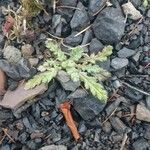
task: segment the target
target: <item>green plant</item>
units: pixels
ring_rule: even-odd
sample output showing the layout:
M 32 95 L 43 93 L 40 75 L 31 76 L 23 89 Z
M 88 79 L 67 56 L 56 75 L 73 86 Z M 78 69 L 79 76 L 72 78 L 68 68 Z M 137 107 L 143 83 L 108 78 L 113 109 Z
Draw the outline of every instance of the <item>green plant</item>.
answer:
M 150 0 L 143 0 L 143 6 L 146 7 L 149 5 L 150 1 Z
M 56 42 L 49 39 L 46 42 L 46 46 L 50 51 L 52 54 L 52 58 L 49 59 L 51 60 L 47 60 L 37 69 L 42 73 L 40 73 L 36 75 L 26 83 L 26 89 L 33 88 L 37 85 L 41 84 L 42 83 L 48 83 L 54 78 L 57 76 L 58 71 L 62 70 L 66 71 L 68 75 L 70 75 L 71 78 L 74 82 L 79 81 L 83 82 L 85 88 L 90 90 L 91 93 L 99 99 L 104 101 L 107 100 L 107 93 L 104 88 L 100 83 L 102 80 L 110 76 L 110 73 L 109 73 L 105 70 L 99 67 L 96 63 L 98 61 L 102 61 L 100 62 L 107 60 L 107 58 L 112 52 L 112 46 L 108 46 L 103 49 L 102 51 L 95 55 L 96 54 L 91 54 L 90 56 L 84 53 L 82 48 L 80 47 L 76 47 L 72 49 L 71 50 L 70 54 L 64 52 L 60 49 L 60 45 Z

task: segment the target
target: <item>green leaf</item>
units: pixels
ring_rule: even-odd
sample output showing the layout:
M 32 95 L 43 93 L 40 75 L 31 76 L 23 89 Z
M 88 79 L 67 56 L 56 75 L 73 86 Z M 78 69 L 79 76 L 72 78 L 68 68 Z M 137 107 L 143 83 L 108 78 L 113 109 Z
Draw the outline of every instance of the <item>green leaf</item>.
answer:
M 84 73 L 80 73 L 80 78 L 83 83 L 84 81 L 84 84 L 85 88 L 90 90 L 93 95 L 94 96 L 95 96 L 100 100 L 104 102 L 106 102 L 107 98 L 107 93 L 104 89 L 102 85 L 98 83 L 94 77 L 88 76 L 86 76 L 88 75 Z
M 69 59 L 67 60 L 62 62 L 61 66 L 64 68 L 73 67 L 75 68 L 75 64 L 76 65 L 74 61 Z
M 56 43 L 58 42 L 53 41 L 50 39 L 49 39 L 44 43 L 46 43 L 46 47 L 51 51 L 56 59 L 62 62 L 63 61 L 67 59 L 66 55 L 65 54 L 60 48 L 60 44 Z
M 109 46 L 104 47 L 104 48 L 101 53 L 100 51 L 96 56 L 97 57 L 96 60 L 99 61 L 104 61 L 108 59 L 106 58 L 112 54 L 113 47 L 109 45 Z
M 70 76 L 73 81 L 75 82 L 79 81 L 80 77 L 79 79 L 79 73 L 78 69 L 74 68 L 67 68 L 66 71 Z
M 83 49 L 80 47 L 76 47 L 71 50 L 70 59 L 74 60 L 75 61 L 79 61 L 79 60 L 83 55 Z
M 83 70 L 81 71 L 85 71 L 89 73 L 99 73 L 100 71 L 100 67 L 97 65 L 87 64 L 89 65 L 83 65 L 81 69 Z
M 25 86 L 25 89 L 29 89 L 34 88 L 34 87 L 43 83 L 49 83 L 57 74 L 58 70 L 55 68 L 51 68 L 51 70 L 50 71 L 46 71 L 34 76 L 33 78 L 28 81 L 27 82 Z

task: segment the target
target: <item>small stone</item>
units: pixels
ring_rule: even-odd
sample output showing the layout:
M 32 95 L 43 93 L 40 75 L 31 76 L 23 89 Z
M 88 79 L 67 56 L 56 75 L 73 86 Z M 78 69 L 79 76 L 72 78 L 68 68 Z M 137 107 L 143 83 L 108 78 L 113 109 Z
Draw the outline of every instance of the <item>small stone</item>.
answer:
M 72 19 L 70 23 L 70 25 L 73 30 L 80 31 L 87 26 L 88 26 L 89 20 L 89 18 L 84 6 L 80 1 L 77 6 L 77 8 L 78 8 L 80 9 L 76 9 Z
M 59 71 L 57 75 L 57 78 L 58 80 L 61 84 L 64 89 L 68 91 L 74 91 L 80 86 L 80 82 L 73 82 L 70 78 L 68 74 L 64 71 Z
M 3 54 L 5 59 L 9 60 L 7 61 L 14 64 L 18 62 L 21 58 L 21 54 L 20 50 L 16 48 L 13 46 L 6 46 L 8 47 L 4 48 L 4 53 Z
M 26 44 L 22 46 L 21 49 L 22 54 L 24 58 L 27 58 L 31 57 L 34 51 L 34 47 L 33 49 L 32 45 L 28 44 Z
M 105 3 L 107 1 L 103 0 L 90 0 L 89 3 L 88 7 L 89 15 L 92 16 L 100 10 L 101 10 L 101 9 Z
M 7 63 L 9 62 L 3 59 L 1 59 L 0 62 L 0 67 L 6 74 L 6 75 L 15 80 L 20 80 L 21 79 L 18 71 L 15 66 L 14 66 L 9 63 Z
M 2 150 L 11 150 L 9 145 L 5 145 L 0 148 Z
M 12 91 L 7 91 L 5 95 L 4 96 L 2 101 L 0 101 L 0 105 L 7 108 L 15 109 L 19 107 L 24 104 L 27 100 L 31 100 L 32 99 L 38 95 L 41 94 L 47 90 L 47 86 L 43 85 L 43 84 L 36 87 L 32 89 L 26 90 L 25 89 L 25 84 L 20 84 L 16 90 Z
M 90 54 L 95 53 L 96 54 L 104 48 L 104 45 L 96 38 L 92 39 L 92 41 L 90 42 L 89 51 L 90 49 Z
M 127 66 L 129 62 L 128 59 L 124 58 L 120 58 L 116 57 L 117 58 L 112 59 L 111 64 L 112 67 L 117 70 L 120 69 L 121 69 Z
M 139 138 L 141 139 L 137 139 L 132 145 L 133 150 L 145 150 L 149 148 L 149 144 L 148 143 L 144 138 Z
M 110 117 L 110 122 L 115 131 L 119 133 L 128 133 L 132 130 L 124 124 L 118 117 L 112 117 L 111 119 Z
M 139 120 L 143 121 L 150 122 L 150 110 L 144 106 L 139 104 L 138 103 L 136 110 L 136 118 Z
M 52 23 L 52 28 L 54 29 L 60 24 L 61 20 L 61 15 L 55 14 L 54 16 L 53 14 Z
M 146 96 L 146 104 L 149 109 L 150 109 L 150 96 Z
M 44 134 L 40 132 L 33 132 L 30 136 L 32 140 L 38 138 L 43 138 L 44 136 Z
M 69 36 L 64 39 L 64 43 L 71 46 L 76 46 L 80 45 L 82 41 L 83 35 L 81 34 L 78 36 L 74 36 L 79 32 L 72 32 L 70 36 Z
M 96 115 L 97 115 L 102 111 L 106 104 L 104 103 L 103 103 L 93 96 L 89 95 L 87 97 L 76 99 L 74 99 L 73 104 L 74 109 L 78 112 L 83 119 L 87 121 L 94 119 Z
M 29 62 L 31 66 L 32 67 L 36 67 L 38 65 L 39 61 L 39 59 L 37 58 L 29 58 Z
M 115 9 L 115 7 L 108 7 L 102 10 L 98 15 L 94 22 L 92 27 L 95 35 L 97 39 L 101 40 L 103 43 L 110 44 L 117 44 L 123 35 L 124 33 L 125 24 L 123 15 L 118 3 L 118 5 Z
M 45 146 L 39 149 L 40 150 L 67 150 L 67 147 L 63 145 L 47 145 L 49 146 Z
M 150 19 L 150 10 L 148 10 L 147 14 L 147 18 L 148 16 Z
M 125 47 L 123 48 L 118 52 L 117 51 L 118 57 L 122 58 L 126 58 L 130 57 L 136 53 L 137 52 L 131 49 L 129 49 Z
M 137 20 L 141 18 L 142 16 L 140 12 L 140 11 L 137 10 L 131 2 L 128 2 L 124 4 L 123 3 L 122 7 L 125 15 L 129 15 L 129 18 L 135 20 Z

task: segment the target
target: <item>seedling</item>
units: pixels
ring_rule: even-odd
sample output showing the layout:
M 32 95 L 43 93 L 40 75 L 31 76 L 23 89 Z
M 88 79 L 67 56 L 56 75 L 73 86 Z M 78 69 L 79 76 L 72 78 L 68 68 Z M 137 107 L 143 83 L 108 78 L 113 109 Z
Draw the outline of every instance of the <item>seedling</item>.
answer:
M 106 46 L 102 51 L 97 53 L 98 54 L 91 54 L 90 56 L 83 52 L 83 49 L 80 47 L 76 47 L 72 49 L 71 50 L 70 54 L 63 52 L 60 48 L 60 44 L 55 41 L 50 40 L 49 38 L 46 42 L 46 46 L 48 49 L 52 54 L 52 58 L 49 58 L 51 59 L 45 61 L 42 65 L 37 68 L 40 72 L 40 73 L 36 75 L 26 83 L 26 89 L 33 88 L 38 85 L 42 83 L 48 83 L 57 76 L 58 71 L 62 70 L 66 72 L 74 82 L 81 81 L 86 89 L 89 89 L 92 94 L 102 101 L 106 101 L 107 99 L 107 93 L 106 91 L 100 82 L 110 76 L 110 73 L 109 73 L 105 70 L 97 65 L 96 62 L 99 61 L 103 62 L 103 61 L 107 60 L 107 58 L 112 52 L 112 46 Z

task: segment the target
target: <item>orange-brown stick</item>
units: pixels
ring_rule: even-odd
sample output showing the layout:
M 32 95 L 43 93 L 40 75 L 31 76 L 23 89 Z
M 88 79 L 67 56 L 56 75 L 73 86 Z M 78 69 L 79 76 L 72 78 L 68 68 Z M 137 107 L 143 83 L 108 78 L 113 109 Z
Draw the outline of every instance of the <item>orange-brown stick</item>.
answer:
M 74 138 L 75 138 L 76 142 L 80 137 L 80 136 L 78 132 L 77 128 L 74 122 L 70 109 L 71 106 L 69 102 L 65 102 L 61 104 L 60 103 L 60 108 L 66 120 L 66 122 L 72 133 Z

